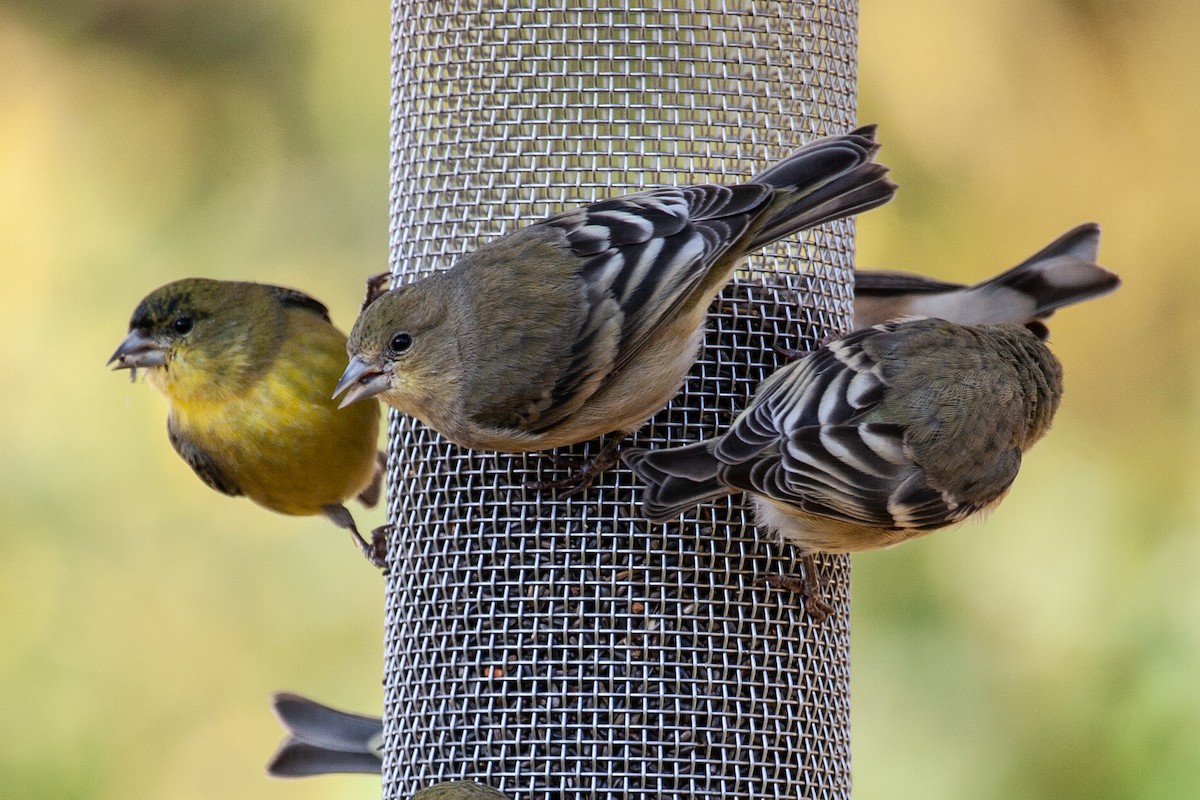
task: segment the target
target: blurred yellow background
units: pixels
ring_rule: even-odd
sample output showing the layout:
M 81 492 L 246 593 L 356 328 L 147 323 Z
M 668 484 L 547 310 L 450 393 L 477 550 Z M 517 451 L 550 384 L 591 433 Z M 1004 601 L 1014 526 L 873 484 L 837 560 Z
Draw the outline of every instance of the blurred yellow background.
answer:
M 11 383 L 0 427 L 0 687 L 0 786 L 5 797 L 209 800 L 379 797 L 377 778 L 348 776 L 287 783 L 266 778 L 261 767 L 281 733 L 265 702 L 271 689 L 291 688 L 350 709 L 381 707 L 382 584 L 327 521 L 278 517 L 204 489 L 167 445 L 163 398 L 103 370 L 137 300 L 156 285 L 189 274 L 297 285 L 325 301 L 343 329 L 351 325 L 366 274 L 383 269 L 387 255 L 388 3 L 305 0 L 6 0 L 0 3 L 0 264 L 4 277 L 0 365 Z M 859 119 L 880 123 L 885 160 L 903 188 L 896 201 L 859 222 L 859 264 L 924 271 L 951 280 L 977 279 L 1012 265 L 1076 223 L 1094 219 L 1105 227 L 1100 261 L 1125 278 L 1120 293 L 1055 317 L 1051 342 L 1067 368 L 1068 393 L 1052 434 L 1030 454 L 1013 494 L 985 523 L 854 559 L 853 709 L 854 794 L 861 799 L 1200 797 L 1200 357 L 1200 277 L 1191 260 L 1200 249 L 1197 132 L 1200 126 L 1200 5 L 1191 2 L 862 0 Z M 382 511 L 355 512 L 363 528 L 382 523 Z

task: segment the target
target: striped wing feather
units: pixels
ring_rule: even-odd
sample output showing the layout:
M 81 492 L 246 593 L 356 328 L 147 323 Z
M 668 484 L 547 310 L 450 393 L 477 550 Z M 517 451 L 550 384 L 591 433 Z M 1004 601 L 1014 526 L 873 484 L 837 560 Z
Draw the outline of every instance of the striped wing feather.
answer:
M 895 325 L 880 325 L 848 336 L 775 373 L 757 393 L 754 401 L 721 439 L 714 452 L 723 465 L 718 475 L 725 484 L 804 511 L 850 523 L 879 528 L 925 529 L 944 526 L 975 511 L 930 486 L 923 470 L 909 461 L 903 426 L 866 420 L 888 389 L 881 365 L 861 346 L 868 337 L 892 331 Z
M 771 201 L 770 187 L 748 184 L 734 187 L 710 185 L 663 188 L 603 201 L 550 218 L 539 224 L 562 228 L 574 255 L 583 258 L 579 271 L 587 308 L 571 350 L 571 362 L 552 390 L 553 405 L 571 407 L 570 400 L 588 385 L 601 385 L 633 360 L 664 324 L 670 321 L 698 293 L 711 286 L 710 271 Z M 620 340 L 611 357 L 596 342 L 616 333 Z M 559 421 L 557 415 L 547 415 L 538 428 L 550 428 Z

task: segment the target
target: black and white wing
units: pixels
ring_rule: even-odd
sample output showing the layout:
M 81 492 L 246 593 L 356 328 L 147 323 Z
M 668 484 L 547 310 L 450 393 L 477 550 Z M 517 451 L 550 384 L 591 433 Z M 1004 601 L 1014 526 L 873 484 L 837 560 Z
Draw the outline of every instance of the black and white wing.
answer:
M 887 324 L 855 332 L 776 372 L 755 395 L 754 400 L 717 444 L 714 454 L 723 464 L 718 477 L 728 485 L 805 512 L 870 527 L 920 529 L 944 526 L 975 511 L 929 485 L 925 472 L 911 461 L 903 425 L 868 419 L 889 388 L 882 364 L 862 346 L 874 336 L 891 335 L 897 324 Z
M 712 293 L 727 280 L 726 267 L 712 268 L 768 206 L 773 193 L 769 186 L 746 184 L 735 186 L 699 185 L 656 189 L 633 195 L 605 200 L 548 219 L 538 224 L 562 229 L 574 256 L 582 259 L 578 272 L 584 290 L 586 315 L 571 346 L 571 364 L 553 389 L 556 402 L 565 402 L 583 387 L 616 372 L 639 353 L 666 321 L 673 319 L 679 309 L 702 294 Z M 599 347 L 597 341 L 611 337 L 619 330 L 615 347 Z

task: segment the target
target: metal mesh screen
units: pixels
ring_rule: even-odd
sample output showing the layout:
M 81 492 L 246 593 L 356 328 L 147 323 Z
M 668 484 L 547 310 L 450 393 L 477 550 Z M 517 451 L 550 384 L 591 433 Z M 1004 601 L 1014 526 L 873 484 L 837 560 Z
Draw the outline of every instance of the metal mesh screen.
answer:
M 820 798 L 849 796 L 847 559 L 824 558 L 821 568 L 837 613 L 821 627 L 810 625 L 796 598 L 761 585 L 763 574 L 798 570 L 791 554 L 757 532 L 740 498 L 700 507 L 682 523 L 655 526 L 638 518 L 639 487 L 624 468 L 611 469 L 583 496 L 563 500 L 525 485 L 564 474 L 543 454 L 493 454 L 458 449 L 411 419 L 391 417 L 389 470 L 392 570 L 387 585 L 384 797 L 405 798 L 432 780 L 474 776 L 515 798 Z M 460 255 L 510 229 L 579 203 L 659 184 L 740 180 L 816 136 L 850 129 L 855 118 L 856 2 L 678 0 L 635 6 L 525 0 L 393 0 L 391 262 L 399 283 L 448 267 Z M 755 257 L 713 308 L 706 348 L 683 393 L 635 436 L 642 445 L 688 442 L 721 430 L 777 361 L 774 346 L 804 347 L 846 325 L 851 308 L 852 223 L 840 221 Z M 574 458 L 596 453 L 597 442 L 559 452 Z

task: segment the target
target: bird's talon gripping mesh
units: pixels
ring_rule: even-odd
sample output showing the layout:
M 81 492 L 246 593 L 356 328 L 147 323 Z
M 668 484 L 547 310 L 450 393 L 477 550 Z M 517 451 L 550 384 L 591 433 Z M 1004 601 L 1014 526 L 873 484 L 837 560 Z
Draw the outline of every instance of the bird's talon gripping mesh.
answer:
M 640 486 L 621 466 L 607 471 L 584 494 L 564 499 L 530 484 L 563 478 L 567 468 L 538 453 L 514 455 L 467 451 L 450 444 L 415 421 L 393 414 L 389 429 L 390 573 L 387 594 L 384 797 L 401 800 L 431 781 L 467 777 L 501 788 L 512 798 L 829 798 L 849 796 L 847 559 L 821 558 L 820 573 L 836 613 L 821 626 L 811 625 L 798 598 L 764 585 L 762 576 L 800 570 L 791 551 L 755 529 L 739 497 L 702 506 L 666 526 L 639 517 Z M 856 3 L 845 2 L 684 2 L 631 5 L 529 0 L 393 0 L 392 265 L 399 283 L 451 266 L 456 256 L 518 226 L 576 204 L 653 185 L 744 179 L 808 140 L 854 127 Z M 658 447 L 710 436 L 729 423 L 762 378 L 785 360 L 776 348 L 810 348 L 849 321 L 853 227 L 843 220 L 756 255 L 713 307 L 705 349 L 682 394 L 628 442 Z M 594 457 L 602 441 L 558 451 L 572 460 Z

